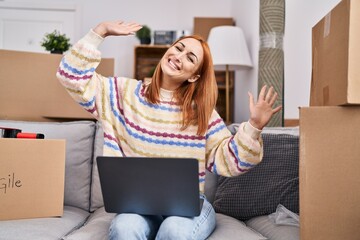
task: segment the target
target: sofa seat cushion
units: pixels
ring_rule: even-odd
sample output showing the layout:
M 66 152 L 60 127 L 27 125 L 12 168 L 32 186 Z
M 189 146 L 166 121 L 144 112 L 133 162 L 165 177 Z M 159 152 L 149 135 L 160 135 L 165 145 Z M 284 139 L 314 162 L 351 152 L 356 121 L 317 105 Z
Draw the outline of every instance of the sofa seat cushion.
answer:
M 65 175 L 64 205 L 67 205 L 81 208 L 88 211 L 90 206 L 90 189 L 94 138 L 95 132 L 95 123 L 91 121 L 84 121 L 64 122 L 60 123 L 56 122 L 32 122 L 20 121 L 0 120 L 0 126 L 5 127 L 19 128 L 24 132 L 44 133 L 46 139 L 66 139 L 66 152 Z
M 245 223 L 238 220 L 229 216 L 217 213 L 216 216 L 216 227 L 213 233 L 209 236 L 208 240 L 222 240 L 226 239 L 239 240 L 266 240 L 267 238 L 261 235 L 261 234 L 246 226 Z
M 208 239 L 209 240 L 222 240 L 226 239 L 241 240 L 266 240 L 267 238 L 263 236 L 259 233 L 246 226 L 245 223 L 238 220 L 232 217 L 221 214 L 216 214 L 216 227 L 214 231 Z M 85 225 L 79 229 L 73 232 L 67 236 L 62 239 L 67 240 L 89 240 L 93 239 L 102 240 L 107 240 L 108 236 L 109 228 L 112 220 L 115 216 L 115 214 L 105 212 L 104 206 L 96 210 L 89 218 Z
M 265 216 L 261 216 L 255 217 L 247 221 L 246 222 L 247 226 L 257 231 L 268 238 L 270 240 L 299 240 L 300 238 L 299 227 L 294 226 L 280 225 L 275 224 L 268 216 L 269 215 L 263 215 Z
M 62 239 L 67 240 L 94 240 L 92 239 L 101 240 L 106 240 L 108 239 L 108 235 L 109 229 L 111 222 L 115 215 L 115 214 L 111 213 L 107 213 L 104 208 L 105 207 L 103 207 L 98 209 L 93 213 L 92 213 L 90 217 L 83 227 L 73 232 L 67 236 Z
M 27 240 L 31 239 L 42 240 L 56 240 L 60 239 L 64 236 L 83 225 L 86 220 L 90 214 L 88 212 L 78 208 L 69 206 L 64 206 L 64 213 L 62 217 L 40 218 L 28 219 L 14 220 L 4 221 L 0 221 L 0 239 L 13 240 Z

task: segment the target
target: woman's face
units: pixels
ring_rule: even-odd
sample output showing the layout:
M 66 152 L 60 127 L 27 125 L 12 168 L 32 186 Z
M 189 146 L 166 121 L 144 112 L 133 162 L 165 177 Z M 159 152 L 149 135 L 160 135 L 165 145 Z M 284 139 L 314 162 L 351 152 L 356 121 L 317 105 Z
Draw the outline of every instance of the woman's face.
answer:
M 163 74 L 162 77 L 162 88 L 169 90 L 174 90 L 178 87 L 185 81 L 196 81 L 199 77 L 197 70 L 201 64 L 203 60 L 203 49 L 201 44 L 198 40 L 191 38 L 186 38 L 181 40 L 174 45 L 169 48 L 166 52 L 162 58 L 160 63 Z

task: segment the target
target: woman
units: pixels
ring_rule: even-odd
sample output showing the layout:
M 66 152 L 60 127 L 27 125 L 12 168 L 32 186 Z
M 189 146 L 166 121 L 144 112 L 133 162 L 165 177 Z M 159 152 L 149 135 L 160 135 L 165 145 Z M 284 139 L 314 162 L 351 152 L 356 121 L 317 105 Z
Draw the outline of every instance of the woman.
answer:
M 266 92 L 266 85 L 262 88 L 257 103 L 249 92 L 250 106 L 250 120 L 240 125 L 238 132 L 233 137 L 214 108 L 217 98 L 217 87 L 209 47 L 200 37 L 194 36 L 185 37 L 177 41 L 169 48 L 160 61 L 150 82 L 145 82 L 126 78 L 112 77 L 106 78 L 94 72 L 101 59 L 99 50 L 97 48 L 107 36 L 123 36 L 132 35 L 142 27 L 138 24 L 119 21 L 110 21 L 99 24 L 80 40 L 62 60 L 56 76 L 76 101 L 101 121 L 104 132 L 104 155 L 126 156 L 189 157 L 199 159 L 199 176 L 200 196 L 205 199 L 200 216 L 192 218 L 172 216 L 164 218 L 160 216 L 143 216 L 136 214 L 118 214 L 112 222 L 109 235 L 110 239 L 206 239 L 215 228 L 215 212 L 204 196 L 205 169 L 224 176 L 236 176 L 249 170 L 261 161 L 263 151 L 260 134 L 261 130 L 281 107 L 272 108 L 277 96 L 272 87 Z

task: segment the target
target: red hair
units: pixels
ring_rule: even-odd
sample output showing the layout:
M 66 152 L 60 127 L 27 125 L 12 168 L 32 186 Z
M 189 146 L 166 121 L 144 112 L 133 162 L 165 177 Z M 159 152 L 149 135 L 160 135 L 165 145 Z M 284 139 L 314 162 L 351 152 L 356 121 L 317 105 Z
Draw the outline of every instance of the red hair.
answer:
M 197 135 L 203 135 L 206 133 L 211 115 L 216 105 L 218 94 L 217 84 L 216 82 L 212 59 L 209 46 L 203 38 L 197 35 L 192 35 L 183 37 L 174 42 L 172 46 L 181 40 L 187 38 L 192 38 L 197 40 L 201 43 L 203 50 L 203 60 L 196 72 L 201 76 L 194 82 L 184 81 L 182 85 L 175 90 L 174 95 L 175 98 L 179 104 L 182 111 L 182 130 L 186 129 L 189 125 L 198 125 Z M 148 86 L 145 91 L 145 96 L 148 101 L 155 104 L 160 102 L 159 97 L 160 88 L 162 79 L 161 80 L 162 72 L 161 67 L 159 62 L 154 72 L 151 83 Z

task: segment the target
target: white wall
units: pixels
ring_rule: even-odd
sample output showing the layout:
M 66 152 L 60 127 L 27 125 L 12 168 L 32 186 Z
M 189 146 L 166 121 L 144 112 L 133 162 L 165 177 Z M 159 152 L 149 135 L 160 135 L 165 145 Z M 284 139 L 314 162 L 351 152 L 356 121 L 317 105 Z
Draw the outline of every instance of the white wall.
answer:
M 236 22 L 236 25 L 242 28 L 245 36 L 253 66 L 251 69 L 241 70 L 235 72 L 235 100 L 234 105 L 235 109 L 234 122 L 241 122 L 249 120 L 249 110 L 248 91 L 252 93 L 256 99 L 257 91 L 258 67 L 259 34 L 259 10 L 260 2 L 252 0 L 233 0 L 232 11 L 232 15 Z

